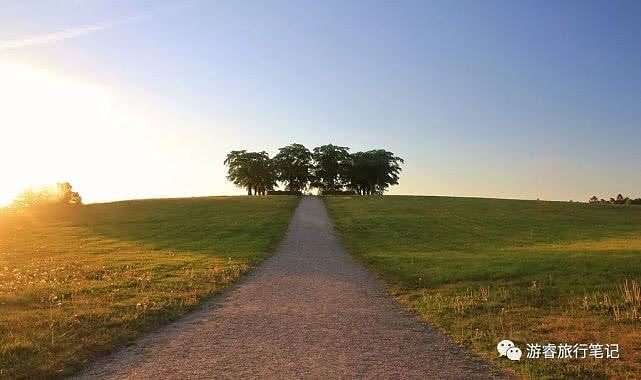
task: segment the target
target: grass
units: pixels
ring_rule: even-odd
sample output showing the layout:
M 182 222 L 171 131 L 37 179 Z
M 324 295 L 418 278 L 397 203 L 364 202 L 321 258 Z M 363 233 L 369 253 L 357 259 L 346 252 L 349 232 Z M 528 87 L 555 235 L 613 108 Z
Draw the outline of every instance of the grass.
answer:
M 129 342 L 142 333 L 169 321 L 194 308 L 207 297 L 219 292 L 270 254 L 285 232 L 293 210 L 298 202 L 296 197 L 216 197 L 204 198 L 132 201 L 89 205 L 78 208 L 0 215 L 0 378 L 54 378 L 71 374 L 92 358 Z
M 593 205 L 578 203 L 465 198 L 386 196 L 388 197 L 327 197 L 325 201 L 337 230 L 347 248 L 389 285 L 390 292 L 410 308 L 465 345 L 491 360 L 499 367 L 509 368 L 528 378 L 565 378 L 634 377 L 641 373 L 641 334 L 639 281 L 641 277 L 641 206 Z M 526 359 L 526 343 L 555 344 L 570 343 L 619 343 L 621 359 Z M 503 339 L 511 339 L 524 351 L 523 359 L 518 363 L 497 357 L 496 344 Z

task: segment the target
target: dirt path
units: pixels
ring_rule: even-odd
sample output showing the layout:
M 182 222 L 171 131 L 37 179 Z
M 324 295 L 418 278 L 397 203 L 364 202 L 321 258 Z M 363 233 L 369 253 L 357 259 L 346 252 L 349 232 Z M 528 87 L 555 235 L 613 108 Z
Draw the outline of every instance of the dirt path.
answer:
M 491 377 L 487 364 L 453 344 L 450 340 L 413 315 L 402 310 L 397 302 L 389 297 L 380 282 L 347 254 L 335 237 L 323 203 L 317 197 L 304 197 L 298 207 L 288 231 L 276 254 L 224 295 L 213 300 L 201 309 L 174 323 L 142 338 L 136 344 L 98 361 L 81 373 L 81 378 L 275 378 L 486 378 Z

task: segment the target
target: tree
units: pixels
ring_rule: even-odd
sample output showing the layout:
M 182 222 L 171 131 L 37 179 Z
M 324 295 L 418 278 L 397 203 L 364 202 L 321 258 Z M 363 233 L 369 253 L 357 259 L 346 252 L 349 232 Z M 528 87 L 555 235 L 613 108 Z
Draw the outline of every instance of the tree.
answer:
M 277 180 L 283 182 L 286 190 L 295 192 L 302 191 L 306 188 L 311 179 L 312 159 L 312 154 L 306 147 L 300 144 L 293 144 L 279 148 L 279 152 L 273 159 L 273 163 Z
M 10 207 L 16 209 L 24 209 L 33 207 L 37 207 L 41 206 L 46 203 L 51 203 L 51 193 L 44 190 L 37 191 L 32 189 L 26 189 L 16 196 L 12 203 Z
M 348 168 L 346 172 L 348 179 L 348 187 L 354 190 L 361 195 L 383 194 L 389 186 L 398 184 L 399 175 L 402 170 L 400 166 L 405 161 L 393 153 L 382 149 L 363 152 L 357 152 L 351 155 Z
M 254 152 L 248 153 L 250 165 L 250 182 L 252 183 L 254 191 L 254 195 L 266 195 L 267 190 L 273 190 L 276 185 L 276 176 L 272 161 L 264 150 L 260 152 Z
M 291 192 L 299 192 L 305 189 L 308 185 L 319 189 L 320 193 L 341 192 L 346 186 L 361 195 L 382 194 L 391 186 L 398 184 L 403 159 L 384 149 L 379 149 L 349 154 L 349 148 L 329 144 L 314 148 L 312 153 L 303 145 L 294 143 L 279 149 L 279 153 L 271 160 L 266 152 L 247 152 L 246 150 L 230 151 L 223 163 L 228 166 L 227 178 L 236 185 L 247 189 L 247 195 L 264 195 L 267 191 L 272 190 L 278 181 L 285 184 L 287 190 Z
M 349 148 L 329 144 L 314 148 L 312 156 L 313 160 L 312 181 L 312 186 L 318 187 L 321 191 L 333 191 L 342 189 L 344 183 L 347 179 L 346 174 L 350 159 Z
M 57 191 L 59 200 L 57 201 L 63 204 L 80 205 L 82 204 L 82 199 L 78 192 L 72 191 L 72 185 L 68 182 L 57 183 Z
M 21 209 L 48 206 L 54 206 L 59 205 L 63 206 L 76 205 L 82 205 L 82 199 L 78 192 L 72 191 L 72 185 L 68 182 L 56 183 L 56 186 L 48 186 L 37 190 L 31 189 L 27 189 L 20 193 L 12 203 L 11 207 L 17 209 Z
M 348 167 L 346 171 L 347 177 L 347 187 L 355 191 L 360 195 L 371 195 L 374 182 L 372 179 L 373 175 L 371 174 L 375 171 L 374 166 L 374 161 L 372 155 L 367 152 L 357 152 L 350 155 L 350 159 Z
M 228 166 L 228 173 L 227 178 L 237 186 L 242 187 L 247 189 L 249 195 L 259 195 L 265 195 L 267 190 L 272 190 L 276 184 L 276 178 L 272 164 L 267 152 L 247 152 L 245 149 L 240 151 L 232 151 L 226 157 L 224 164 Z
M 242 150 L 240 151 L 232 151 L 227 154 L 224 164 L 228 166 L 228 170 L 227 179 L 239 187 L 247 188 L 248 195 L 252 195 L 252 188 L 249 179 L 249 167 L 247 155 L 247 150 Z

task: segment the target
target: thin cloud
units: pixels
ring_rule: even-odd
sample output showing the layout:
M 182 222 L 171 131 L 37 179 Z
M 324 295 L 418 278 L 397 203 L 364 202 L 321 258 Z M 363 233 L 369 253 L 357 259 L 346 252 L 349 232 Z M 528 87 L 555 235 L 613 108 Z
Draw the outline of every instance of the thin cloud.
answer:
M 47 33 L 33 36 L 0 42 L 0 50 L 8 50 L 37 45 L 41 45 L 68 39 L 86 35 L 98 31 L 103 30 L 113 25 L 109 23 L 96 23 L 98 24 L 87 25 L 56 32 Z
M 85 25 L 64 30 L 36 35 L 20 38 L 4 41 L 0 41 L 0 51 L 15 49 L 32 46 L 43 45 L 86 35 L 107 29 L 117 25 L 145 18 L 158 11 L 167 10 L 173 10 L 177 8 L 182 8 L 188 6 L 192 6 L 193 2 L 175 4 L 172 6 L 163 7 L 153 10 L 144 11 L 134 15 L 109 22 L 104 22 Z

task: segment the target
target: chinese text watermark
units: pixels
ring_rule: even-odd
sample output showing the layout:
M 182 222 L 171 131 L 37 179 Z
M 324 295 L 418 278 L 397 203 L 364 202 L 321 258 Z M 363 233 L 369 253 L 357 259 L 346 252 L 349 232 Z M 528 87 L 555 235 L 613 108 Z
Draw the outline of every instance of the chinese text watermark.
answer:
M 619 359 L 619 344 L 581 343 L 574 344 L 564 343 L 557 344 L 551 343 L 542 344 L 536 343 L 526 343 L 527 350 L 526 355 L 526 359 L 585 359 L 589 358 L 598 359 Z M 497 345 L 497 350 L 500 356 L 504 356 L 513 361 L 520 361 L 523 352 L 510 340 L 502 340 Z

